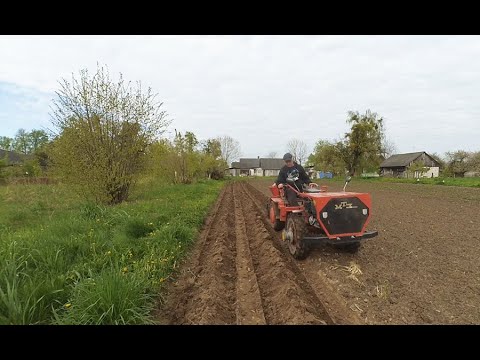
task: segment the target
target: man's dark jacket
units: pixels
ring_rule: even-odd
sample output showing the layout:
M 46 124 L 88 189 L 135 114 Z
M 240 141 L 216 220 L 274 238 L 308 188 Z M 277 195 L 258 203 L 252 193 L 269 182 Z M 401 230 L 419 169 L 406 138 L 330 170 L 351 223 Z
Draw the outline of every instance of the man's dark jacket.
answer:
M 312 182 L 306 172 L 304 168 L 299 164 L 295 162 L 294 161 L 294 166 L 290 167 L 286 165 L 284 165 L 281 169 L 277 178 L 276 184 L 283 184 L 287 183 L 286 179 L 293 169 L 297 169 L 299 173 L 299 179 L 296 183 L 300 190 L 302 189 L 301 185 L 304 184 L 309 184 Z

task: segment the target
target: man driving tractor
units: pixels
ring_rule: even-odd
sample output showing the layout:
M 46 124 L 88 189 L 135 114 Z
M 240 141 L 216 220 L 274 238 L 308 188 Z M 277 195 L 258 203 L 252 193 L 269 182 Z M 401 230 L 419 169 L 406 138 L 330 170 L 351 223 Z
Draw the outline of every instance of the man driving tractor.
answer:
M 273 186 L 279 185 L 277 186 L 281 189 L 286 182 L 288 177 L 297 178 L 298 176 L 298 181 L 295 181 L 295 185 L 300 192 L 304 191 L 303 190 L 303 185 L 306 184 L 310 187 L 317 187 L 318 185 L 312 182 L 309 177 L 304 168 L 299 164 L 293 161 L 293 157 L 291 153 L 286 153 L 283 157 L 285 164 L 280 171 L 276 181 Z M 286 186 L 285 191 L 285 195 L 290 206 L 298 206 L 298 201 L 297 194 L 293 190 Z

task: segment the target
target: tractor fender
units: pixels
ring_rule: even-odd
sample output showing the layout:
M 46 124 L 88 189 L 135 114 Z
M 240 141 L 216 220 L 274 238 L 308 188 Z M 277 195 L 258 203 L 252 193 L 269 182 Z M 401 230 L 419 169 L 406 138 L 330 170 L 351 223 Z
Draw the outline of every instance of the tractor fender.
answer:
M 274 201 L 272 201 L 275 214 L 276 219 L 280 219 L 280 211 L 278 203 Z

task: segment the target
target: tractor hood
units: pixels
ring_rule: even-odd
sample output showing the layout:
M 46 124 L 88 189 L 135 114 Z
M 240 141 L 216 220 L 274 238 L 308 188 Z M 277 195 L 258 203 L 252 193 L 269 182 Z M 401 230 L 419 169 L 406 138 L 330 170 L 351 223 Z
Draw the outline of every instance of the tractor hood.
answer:
M 351 236 L 361 236 L 365 231 L 371 215 L 370 211 L 371 207 L 371 199 L 370 194 L 366 193 L 346 192 L 325 192 L 321 193 L 314 193 L 307 196 L 314 201 L 317 219 L 323 229 L 329 238 L 333 238 Z

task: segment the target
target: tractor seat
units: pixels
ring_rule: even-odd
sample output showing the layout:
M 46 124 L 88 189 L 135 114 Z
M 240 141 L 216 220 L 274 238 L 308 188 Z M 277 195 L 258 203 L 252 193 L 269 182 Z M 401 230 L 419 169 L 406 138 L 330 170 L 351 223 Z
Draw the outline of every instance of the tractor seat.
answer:
M 319 188 L 307 188 L 303 191 L 306 193 L 320 193 L 321 191 L 321 189 Z

